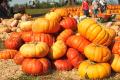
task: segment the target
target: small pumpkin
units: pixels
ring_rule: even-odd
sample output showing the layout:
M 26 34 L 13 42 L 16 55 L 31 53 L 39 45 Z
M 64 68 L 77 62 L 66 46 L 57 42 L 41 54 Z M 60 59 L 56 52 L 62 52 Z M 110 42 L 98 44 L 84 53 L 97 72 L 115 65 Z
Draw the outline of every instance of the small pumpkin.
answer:
M 60 40 L 58 40 L 51 46 L 50 51 L 50 53 L 48 54 L 51 59 L 58 59 L 64 56 L 66 52 L 67 48 L 66 43 L 65 45 L 64 41 Z
M 110 76 L 111 72 L 111 68 L 109 64 L 107 63 L 95 63 L 88 60 L 87 60 L 85 61 L 84 61 L 79 65 L 78 72 L 80 76 L 80 77 L 90 79 L 102 79 Z
M 97 62 L 106 62 L 110 60 L 111 56 L 111 51 L 109 50 L 110 49 L 105 46 L 92 43 L 90 44 L 84 48 L 84 53 L 86 57 L 90 60 Z
M 60 28 L 60 24 L 54 20 L 50 20 L 43 18 L 39 18 L 35 20 L 32 26 L 32 31 L 36 33 L 54 33 L 58 32 Z
M 120 58 L 119 54 L 113 54 L 111 60 L 110 59 L 111 66 L 113 70 L 113 71 L 118 72 L 120 72 Z
M 113 43 L 112 53 L 116 54 L 120 54 L 120 38 L 117 38 L 115 41 L 114 45 Z
M 61 59 L 54 61 L 55 68 L 60 71 L 67 71 L 72 69 L 72 67 L 71 63 L 67 60 L 59 60 Z
M 76 29 L 77 27 L 77 22 L 74 18 L 68 17 L 67 17 L 63 19 L 60 23 L 61 26 L 66 29 Z
M 22 55 L 21 53 L 17 53 L 14 57 L 13 59 L 14 61 L 17 65 L 21 65 L 24 59 L 25 59 Z
M 9 49 L 3 49 L 5 50 L 0 50 L 0 59 L 13 59 L 14 57 L 18 52 L 17 50 Z
M 42 42 L 39 42 L 35 43 L 29 43 L 23 44 L 20 48 L 20 53 L 23 55 L 21 56 L 28 57 L 44 57 L 48 54 L 49 50 L 49 47 L 46 43 Z
M 69 48 L 67 52 L 67 57 L 68 59 L 75 68 L 78 68 L 79 64 L 83 61 L 84 61 L 84 56 L 77 51 L 77 50 L 73 48 Z
M 65 43 L 66 41 L 73 33 L 74 32 L 70 29 L 66 29 L 60 33 L 57 37 L 57 40 L 63 40 Z
M 82 53 L 83 53 L 85 47 L 91 43 L 86 39 L 80 35 L 73 35 L 69 37 L 66 41 L 66 43 L 68 46 L 76 49 Z

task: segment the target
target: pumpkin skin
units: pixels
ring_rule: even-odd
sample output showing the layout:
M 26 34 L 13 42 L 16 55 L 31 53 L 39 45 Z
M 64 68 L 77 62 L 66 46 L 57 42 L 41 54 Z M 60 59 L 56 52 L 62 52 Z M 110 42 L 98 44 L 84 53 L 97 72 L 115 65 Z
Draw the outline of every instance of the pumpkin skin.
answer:
M 24 21 L 25 22 L 21 22 L 19 25 L 20 29 L 23 31 L 31 31 L 32 29 L 32 27 L 33 21 Z
M 43 72 L 43 66 L 41 62 L 37 59 L 25 59 L 22 64 L 22 71 L 28 74 L 35 75 L 41 75 Z
M 9 49 L 3 49 L 5 50 L 1 50 L 0 53 L 0 59 L 13 59 L 13 57 L 19 52 L 17 50 Z
M 60 9 L 56 9 L 54 12 L 58 14 L 63 17 L 67 17 L 69 14 L 65 8 L 58 8 Z
M 112 38 L 113 40 L 115 38 L 116 34 L 115 30 L 111 28 L 106 28 L 105 30 L 107 31 Z
M 32 26 L 32 31 L 36 33 L 54 33 L 58 32 L 60 28 L 60 24 L 57 22 L 53 20 L 49 20 L 44 18 L 39 18 L 35 20 Z
M 78 68 L 79 64 L 83 61 L 84 61 L 84 56 L 80 54 L 77 50 L 73 48 L 69 48 L 67 52 L 67 57 L 68 59 L 75 68 Z
M 100 79 L 110 76 L 111 72 L 111 68 L 109 64 L 107 63 L 96 63 L 86 60 L 87 61 L 83 61 L 79 66 L 78 71 L 79 75 L 83 78 L 96 79 Z M 102 73 L 102 74 L 101 75 L 101 73 Z
M 24 59 L 25 59 L 22 55 L 21 53 L 17 53 L 14 57 L 13 59 L 14 61 L 17 65 L 21 65 Z
M 110 60 L 111 56 L 111 51 L 109 50 L 110 49 L 105 46 L 92 43 L 90 44 L 84 48 L 84 53 L 87 58 L 92 61 L 99 62 L 106 62 Z
M 43 73 L 45 73 L 49 72 L 49 71 L 51 68 L 51 62 L 46 58 L 41 58 L 38 60 L 42 63 L 43 67 Z
M 51 46 L 50 51 L 51 52 L 47 55 L 52 59 L 58 59 L 64 56 L 66 52 L 67 48 L 66 43 L 65 45 L 64 41 L 60 40 L 58 40 Z
M 22 38 L 24 42 L 30 42 L 31 41 L 31 37 L 33 33 L 34 32 L 29 31 L 31 32 L 22 32 L 22 34 L 21 38 Z
M 47 19 L 50 20 L 56 20 L 58 23 L 61 19 L 61 17 L 58 13 L 52 12 L 48 13 L 45 15 L 46 20 Z
M 67 71 L 72 69 L 72 67 L 71 63 L 67 60 L 56 60 L 54 63 L 56 69 L 62 71 Z
M 109 46 L 111 44 L 112 38 L 108 32 L 109 31 L 107 31 L 103 28 L 104 27 L 100 25 L 95 22 L 94 20 L 88 18 L 83 20 L 78 24 L 78 31 L 79 33 L 90 41 L 94 43 L 101 44 L 102 45 Z
M 63 40 L 65 43 L 66 41 L 73 33 L 74 32 L 70 29 L 66 29 L 60 33 L 57 37 L 57 40 Z
M 53 46 L 51 45 L 53 44 L 55 40 L 54 37 L 49 34 L 39 33 L 33 33 L 33 35 L 31 37 L 31 41 L 29 42 L 44 42 L 48 44 L 49 46 Z
M 20 48 L 20 53 L 25 57 L 45 57 L 48 53 L 49 52 L 49 48 L 47 44 L 43 42 L 40 42 L 36 43 L 29 43 L 23 44 Z
M 5 47 L 8 49 L 19 49 L 23 43 L 22 39 L 18 37 L 11 37 L 7 39 L 6 39 L 4 43 Z
M 67 17 L 63 19 L 60 23 L 61 26 L 66 29 L 76 29 L 77 27 L 77 22 L 74 18 L 68 17 Z
M 116 72 L 120 72 L 120 58 L 119 54 L 113 54 L 111 59 L 110 62 L 111 66 L 114 72 L 115 71 Z
M 114 45 L 113 43 L 112 53 L 116 54 L 120 54 L 120 38 L 116 39 Z
M 66 41 L 66 43 L 68 46 L 76 49 L 82 53 L 83 53 L 85 47 L 91 43 L 86 39 L 80 35 L 73 35 L 69 37 Z
M 23 33 L 20 32 L 11 32 L 10 35 L 10 37 L 21 38 L 21 34 Z

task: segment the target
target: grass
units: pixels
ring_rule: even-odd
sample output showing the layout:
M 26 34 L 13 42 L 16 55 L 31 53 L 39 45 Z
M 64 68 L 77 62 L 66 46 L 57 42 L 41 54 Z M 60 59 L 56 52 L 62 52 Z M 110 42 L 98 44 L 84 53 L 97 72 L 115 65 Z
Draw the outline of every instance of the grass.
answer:
M 25 13 L 32 15 L 37 14 L 41 14 L 41 15 L 46 13 L 49 12 L 50 9 L 27 9 L 26 8 Z

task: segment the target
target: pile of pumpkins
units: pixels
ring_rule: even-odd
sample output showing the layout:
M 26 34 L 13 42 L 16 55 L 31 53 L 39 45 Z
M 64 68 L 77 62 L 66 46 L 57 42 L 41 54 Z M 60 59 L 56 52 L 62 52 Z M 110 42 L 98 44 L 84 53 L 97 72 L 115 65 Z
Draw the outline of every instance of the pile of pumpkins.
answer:
M 107 13 L 110 14 L 114 14 L 112 13 L 119 14 L 120 14 L 120 5 L 108 5 L 107 8 Z
M 69 16 L 73 17 L 74 16 L 83 16 L 83 12 L 81 7 L 79 6 L 77 7 L 71 7 L 61 8 L 66 10 L 67 10 L 67 11 L 69 15 Z M 59 8 L 53 8 L 49 11 L 54 11 Z
M 74 18 L 70 17 L 68 17 L 69 15 L 67 11 L 63 9 L 57 9 L 53 12 L 47 13 L 44 18 L 39 18 L 35 19 L 32 23 L 32 25 L 29 25 L 29 23 L 23 23 L 19 24 L 24 28 L 19 32 L 12 32 L 9 37 L 4 42 L 6 49 L 0 51 L 0 59 L 13 59 L 16 64 L 21 66 L 23 72 L 30 75 L 41 75 L 46 74 L 53 69 L 55 69 L 59 71 L 68 71 L 73 69 L 74 68 L 78 69 L 78 75 L 82 77 L 82 78 L 99 79 L 105 78 L 110 76 L 111 74 L 111 70 L 112 70 L 116 72 L 120 72 L 120 42 L 120 37 L 115 38 L 116 34 L 114 30 L 110 28 L 106 28 L 90 18 L 86 18 L 81 21 L 81 22 L 77 23 L 77 22 Z

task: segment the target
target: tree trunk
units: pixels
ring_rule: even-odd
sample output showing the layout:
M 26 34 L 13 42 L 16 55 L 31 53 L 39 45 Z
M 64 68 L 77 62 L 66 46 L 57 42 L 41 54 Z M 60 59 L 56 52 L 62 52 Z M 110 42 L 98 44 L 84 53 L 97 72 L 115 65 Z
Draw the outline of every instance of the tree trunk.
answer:
M 68 4 L 68 6 L 71 5 L 75 5 L 76 1 L 77 0 L 68 0 L 67 6 Z

